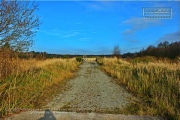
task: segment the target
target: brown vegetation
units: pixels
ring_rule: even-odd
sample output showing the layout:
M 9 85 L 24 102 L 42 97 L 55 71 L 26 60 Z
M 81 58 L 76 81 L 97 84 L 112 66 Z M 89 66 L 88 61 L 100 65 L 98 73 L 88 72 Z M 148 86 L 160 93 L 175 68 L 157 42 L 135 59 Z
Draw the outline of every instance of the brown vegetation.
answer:
M 150 62 L 146 59 L 145 62 L 139 62 L 138 60 L 134 61 L 132 60 L 128 62 L 122 59 L 112 58 L 104 58 L 103 61 L 101 60 L 100 64 L 102 64 L 101 68 L 111 76 L 117 78 L 119 83 L 124 84 L 128 90 L 129 90 L 140 98 L 139 104 L 135 103 L 129 106 L 129 112 L 138 114 L 159 115 L 167 117 L 169 119 L 178 119 L 180 118 L 179 114 L 179 110 L 180 82 L 180 63 L 171 63 L 158 61 Z
M 0 97 L 1 95 L 0 104 L 0 116 L 6 115 L 13 112 L 30 109 L 41 108 L 44 104 L 48 102 L 48 100 L 52 98 L 52 96 L 58 92 L 63 89 L 64 83 L 67 81 L 64 81 L 71 78 L 74 76 L 73 71 L 74 73 L 77 69 L 79 64 L 75 59 L 54 59 L 40 60 L 32 59 L 26 60 L 15 58 L 11 58 L 7 53 L 5 54 L 1 53 L 0 60 Z

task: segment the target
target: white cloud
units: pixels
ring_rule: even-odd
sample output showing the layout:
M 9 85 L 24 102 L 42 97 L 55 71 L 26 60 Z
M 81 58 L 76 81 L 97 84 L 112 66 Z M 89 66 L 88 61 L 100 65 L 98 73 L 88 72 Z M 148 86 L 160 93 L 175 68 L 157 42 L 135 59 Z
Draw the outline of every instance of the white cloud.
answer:
M 127 29 L 122 33 L 125 34 L 132 34 L 136 32 L 138 30 L 144 29 L 150 27 L 151 26 L 160 25 L 161 23 L 159 19 L 151 19 L 137 18 L 131 18 L 131 19 L 123 21 L 122 24 L 126 25 L 130 25 L 131 27 L 131 29 Z
M 127 25 L 131 27 L 129 29 L 125 29 L 122 34 L 124 38 L 125 39 L 131 42 L 136 42 L 138 41 L 134 39 L 136 39 L 135 37 L 135 33 L 140 30 L 145 29 L 149 27 L 160 25 L 161 25 L 161 21 L 158 19 L 149 19 L 139 18 L 135 17 L 137 18 L 132 18 L 128 20 L 123 21 L 121 24 L 122 25 Z
M 84 2 L 81 1 L 77 2 L 79 5 L 83 7 L 86 13 L 89 13 L 93 11 L 107 11 L 111 9 L 113 7 L 114 3 L 115 2 L 109 1 L 104 1 L 106 0 L 99 1 L 93 0 L 95 1 L 85 1 L 87 2 L 83 1 Z
M 41 30 L 37 31 L 40 32 L 50 35 L 57 36 L 61 36 L 62 35 L 62 31 L 58 30 L 60 29 L 54 28 L 56 29 L 46 30 Z
M 79 33 L 81 32 L 76 31 L 72 31 L 74 32 L 71 32 L 63 36 L 62 38 L 66 38 L 73 37 L 81 34 Z
M 91 38 L 80 38 L 79 41 L 87 41 L 91 40 Z
M 166 41 L 171 42 L 180 41 L 180 31 L 175 31 L 177 32 L 173 32 L 171 33 L 165 34 L 156 41 L 160 42 Z

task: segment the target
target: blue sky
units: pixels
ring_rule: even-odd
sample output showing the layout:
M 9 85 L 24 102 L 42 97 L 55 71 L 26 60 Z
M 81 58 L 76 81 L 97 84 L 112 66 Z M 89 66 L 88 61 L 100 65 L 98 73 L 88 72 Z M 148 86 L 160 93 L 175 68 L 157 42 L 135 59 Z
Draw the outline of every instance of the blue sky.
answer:
M 30 50 L 48 52 L 48 53 L 65 54 L 111 54 L 113 49 L 114 45 L 119 45 L 122 54 L 128 52 L 136 52 L 150 45 L 156 46 L 159 42 L 166 40 L 170 42 L 180 41 L 180 5 L 180 1 L 173 2 L 171 1 L 161 1 L 157 2 L 153 1 L 145 1 L 141 2 L 135 1 L 131 1 L 127 2 L 123 1 L 112 1 L 114 2 L 106 1 L 70 1 L 66 2 L 60 1 L 56 1 L 52 2 L 48 1 L 38 1 L 39 7 L 37 13 L 40 17 L 41 23 L 40 28 L 37 32 L 35 39 L 35 43 Z M 142 16 L 142 7 L 168 7 L 172 8 L 172 19 L 144 19 Z

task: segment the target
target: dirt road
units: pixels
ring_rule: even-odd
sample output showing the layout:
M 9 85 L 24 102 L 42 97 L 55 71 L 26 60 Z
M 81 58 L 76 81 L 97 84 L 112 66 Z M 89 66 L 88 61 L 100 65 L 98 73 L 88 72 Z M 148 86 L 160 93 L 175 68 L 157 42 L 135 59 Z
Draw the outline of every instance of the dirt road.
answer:
M 52 102 L 48 104 L 48 108 L 49 107 L 54 110 L 77 111 L 100 112 L 107 111 L 112 112 L 114 111 L 122 108 L 129 102 L 128 97 L 130 97 L 130 93 L 129 95 L 123 88 L 116 84 L 112 82 L 112 79 L 97 68 L 98 65 L 94 62 L 89 63 L 85 62 L 85 63 L 81 65 L 81 69 L 78 73 L 78 74 L 77 78 L 73 79 L 66 85 L 70 87 L 68 91 L 64 91 L 64 93 L 55 98 Z
M 121 120 L 126 119 L 131 120 L 138 119 L 156 119 L 158 118 L 147 116 L 139 116 L 115 114 L 106 114 L 109 113 L 119 113 L 130 101 L 130 99 L 128 99 L 132 96 L 122 87 L 113 82 L 113 79 L 102 72 L 98 69 L 98 67 L 97 63 L 93 62 L 89 63 L 88 62 L 84 62 L 80 67 L 80 71 L 77 73 L 77 77 L 69 81 L 67 84 L 68 89 L 62 93 L 61 93 L 54 98 L 54 100 L 44 107 L 49 108 L 50 108 L 50 110 L 42 111 L 29 111 L 22 113 L 18 115 L 15 115 L 7 119 L 16 120 L 25 119 L 38 120 L 36 119 L 42 120 L 46 119 L 55 120 L 65 120 L 63 119 L 68 120 L 85 119 L 94 120 L 105 119 L 109 120 L 110 119 Z M 81 113 L 75 113 L 77 112 L 83 112 Z M 61 111 L 66 111 L 64 112 Z

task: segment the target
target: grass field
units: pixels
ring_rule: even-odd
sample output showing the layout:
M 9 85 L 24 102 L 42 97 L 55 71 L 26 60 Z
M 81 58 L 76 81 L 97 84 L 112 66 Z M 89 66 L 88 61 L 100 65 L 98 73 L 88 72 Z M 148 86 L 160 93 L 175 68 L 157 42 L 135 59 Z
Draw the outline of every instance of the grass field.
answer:
M 111 76 L 117 79 L 118 83 L 125 85 L 128 90 L 130 91 L 140 99 L 136 103 L 132 103 L 128 108 L 127 106 L 127 112 L 132 114 L 149 115 L 158 115 L 167 117 L 169 119 L 180 119 L 179 109 L 180 105 L 180 62 L 178 63 L 173 63 L 157 61 L 152 62 L 144 61 L 127 61 L 122 59 L 112 58 L 105 58 L 103 59 L 101 58 L 96 61 L 99 62 L 102 66 L 100 68 Z
M 11 60 L 11 64 L 8 64 L 8 66 L 6 66 L 6 69 L 1 66 L 1 76 L 5 70 L 6 73 L 7 69 L 11 69 L 9 76 L 3 77 L 1 77 L 0 82 L 0 97 L 1 95 L 0 104 L 0 116 L 6 115 L 11 113 L 13 112 L 17 112 L 23 110 L 39 108 L 44 105 L 57 93 L 61 90 L 64 89 L 63 87 L 66 81 L 71 78 L 74 77 L 74 73 L 78 68 L 79 63 L 74 59 L 51 59 L 43 60 L 39 61 L 34 59 L 28 60 L 17 59 L 15 60 Z
M 134 95 L 138 98 L 123 111 L 124 114 L 154 115 L 153 116 L 159 115 L 167 118 L 168 119 L 180 119 L 179 109 L 180 105 L 180 62 L 171 62 L 167 60 L 163 61 L 154 60 L 153 58 L 142 58 L 127 60 L 123 59 L 111 58 L 102 58 L 98 57 L 97 61 L 101 66 L 100 68 L 104 71 L 111 76 L 115 78 L 118 84 L 122 84 Z M 75 58 L 71 59 L 54 59 L 40 60 L 32 59 L 28 60 L 18 59 L 11 59 L 1 59 L 0 62 L 5 64 L 0 64 L 0 97 L 1 95 L 0 104 L 0 116 L 6 115 L 23 110 L 38 109 L 47 103 L 52 100 L 53 96 L 65 89 L 64 86 L 68 79 L 74 77 L 74 72 L 77 71 L 78 67 L 80 63 Z M 86 61 L 94 61 L 96 58 L 90 58 Z

